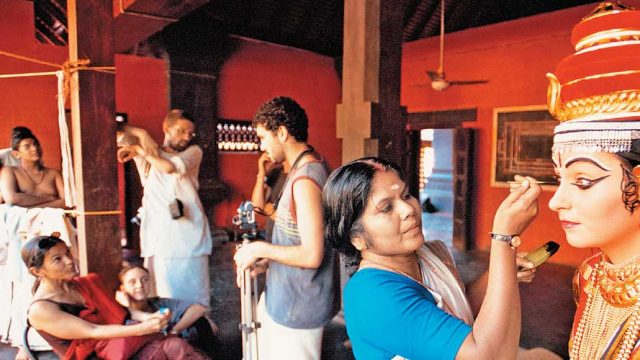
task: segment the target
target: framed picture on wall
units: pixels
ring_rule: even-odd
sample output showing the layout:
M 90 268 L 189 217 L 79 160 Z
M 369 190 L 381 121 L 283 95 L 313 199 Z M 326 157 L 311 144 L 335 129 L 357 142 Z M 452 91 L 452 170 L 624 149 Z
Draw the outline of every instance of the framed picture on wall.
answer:
M 494 108 L 492 154 L 491 185 L 495 187 L 508 187 L 508 181 L 512 181 L 515 175 L 524 175 L 531 176 L 540 181 L 554 183 L 555 178 L 551 156 L 551 150 L 553 143 L 553 129 L 558 123 L 549 113 L 544 105 L 536 106 L 501 108 Z M 554 189 L 556 185 L 544 185 L 542 189 Z

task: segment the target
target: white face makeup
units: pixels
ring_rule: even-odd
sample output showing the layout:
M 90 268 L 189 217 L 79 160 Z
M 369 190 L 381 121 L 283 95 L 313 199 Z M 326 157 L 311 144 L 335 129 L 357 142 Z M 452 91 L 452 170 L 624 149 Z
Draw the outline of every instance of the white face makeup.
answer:
M 626 209 L 622 199 L 621 184 L 623 180 L 622 163 L 618 157 L 610 153 L 600 152 L 598 153 L 570 153 L 554 154 L 555 171 L 559 179 L 559 186 L 548 204 L 551 209 L 557 212 L 562 226 L 566 234 L 568 242 L 573 246 L 581 248 L 602 248 L 612 259 L 622 252 L 631 242 L 640 240 L 640 212 L 636 211 L 632 214 Z

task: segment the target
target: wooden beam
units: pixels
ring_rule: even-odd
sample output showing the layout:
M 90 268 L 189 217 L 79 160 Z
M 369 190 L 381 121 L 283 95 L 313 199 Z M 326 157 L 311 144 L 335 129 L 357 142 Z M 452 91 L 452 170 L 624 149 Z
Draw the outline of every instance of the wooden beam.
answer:
M 402 6 L 398 6 L 397 0 L 380 0 L 380 8 L 379 12 L 380 22 L 379 78 L 377 80 L 379 84 L 379 115 L 372 124 L 372 137 L 378 139 L 380 157 L 397 164 L 404 169 L 406 143 L 406 109 L 400 105 L 400 86 L 403 26 L 404 11 Z
M 379 156 L 402 166 L 403 153 L 405 149 L 405 128 L 406 122 L 405 111 L 400 105 L 400 65 L 402 46 L 402 27 L 403 13 L 396 0 L 364 0 L 360 1 L 344 1 L 344 41 L 342 78 L 343 82 L 342 101 L 337 108 L 337 137 L 342 139 L 342 163 L 364 156 Z
M 175 22 L 204 4 L 208 3 L 210 0 L 190 0 L 186 1 L 164 0 L 113 0 L 113 15 L 115 19 L 115 51 L 119 53 L 127 51 L 154 34 L 160 31 L 165 27 Z
M 119 209 L 118 194 L 116 153 L 115 90 L 115 74 L 92 71 L 73 72 L 71 93 L 72 135 L 74 168 L 77 184 L 77 208 L 81 215 L 77 219 L 80 266 L 81 275 L 92 272 L 101 274 L 106 284 L 114 289 L 117 282 L 117 274 L 122 266 L 118 215 L 85 216 L 85 212 Z M 114 43 L 112 9 L 112 0 L 67 0 L 69 28 L 69 61 L 77 61 L 78 57 L 90 59 L 90 66 L 114 66 Z
M 462 122 L 477 121 L 477 108 L 471 109 L 451 110 L 430 112 L 408 113 L 408 120 L 407 129 L 410 130 L 454 128 L 462 126 Z

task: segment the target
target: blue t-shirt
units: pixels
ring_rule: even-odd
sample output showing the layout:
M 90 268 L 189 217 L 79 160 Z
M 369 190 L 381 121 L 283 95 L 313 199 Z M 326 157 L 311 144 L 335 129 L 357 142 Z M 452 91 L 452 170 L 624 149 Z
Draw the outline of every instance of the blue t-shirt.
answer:
M 358 359 L 390 359 L 396 355 L 412 360 L 425 359 L 454 359 L 464 340 L 471 331 L 471 327 L 459 319 L 438 308 L 434 299 L 427 289 L 405 276 L 393 272 L 377 269 L 367 268 L 359 271 L 349 280 L 344 291 L 344 309 L 348 335 L 352 343 L 354 355 Z

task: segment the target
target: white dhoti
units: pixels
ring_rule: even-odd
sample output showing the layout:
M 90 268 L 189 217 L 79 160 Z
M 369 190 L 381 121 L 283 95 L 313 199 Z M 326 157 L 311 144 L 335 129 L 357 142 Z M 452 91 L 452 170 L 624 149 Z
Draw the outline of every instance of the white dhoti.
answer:
M 169 258 L 157 256 L 152 256 L 145 259 L 145 265 L 150 273 L 152 288 L 152 292 L 161 297 L 179 299 L 200 304 L 209 307 L 210 304 L 209 255 L 197 257 L 183 257 Z
M 320 360 L 324 327 L 308 329 L 296 329 L 287 327 L 280 324 L 273 320 L 266 310 L 265 295 L 263 292 L 258 302 L 257 315 L 257 321 L 262 325 L 257 329 L 258 347 L 258 353 L 260 358 L 266 360 Z

